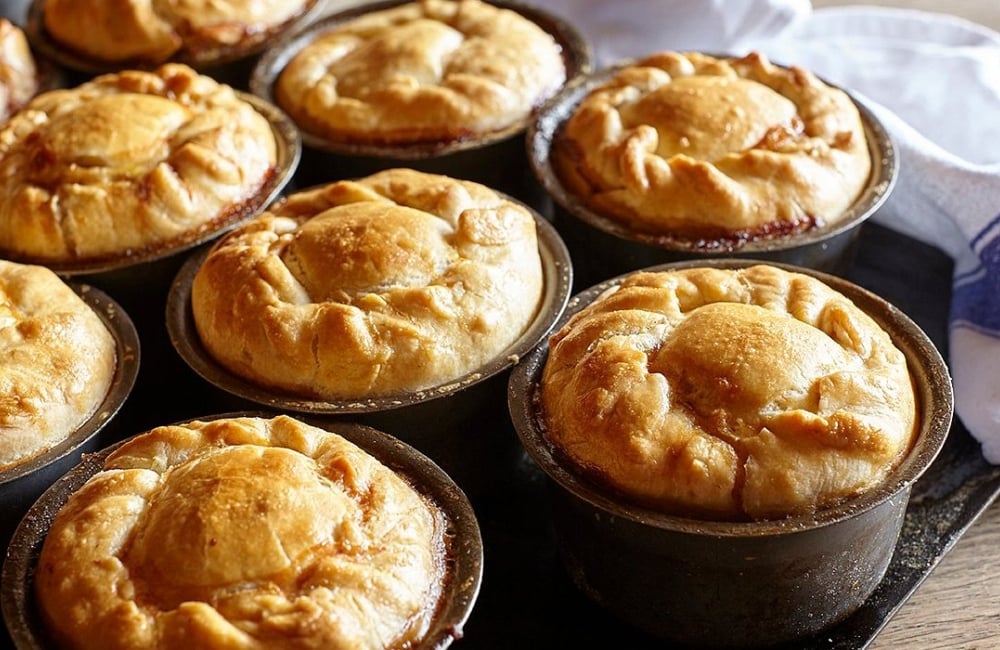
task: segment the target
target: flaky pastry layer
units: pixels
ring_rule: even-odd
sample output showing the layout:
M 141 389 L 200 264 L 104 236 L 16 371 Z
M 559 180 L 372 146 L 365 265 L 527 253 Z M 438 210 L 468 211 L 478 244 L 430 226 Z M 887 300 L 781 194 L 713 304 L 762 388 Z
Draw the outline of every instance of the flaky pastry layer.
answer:
M 232 372 L 258 384 L 301 396 L 325 399 L 376 397 L 442 387 L 496 358 L 528 328 L 538 310 L 544 285 L 533 214 L 528 209 L 479 184 L 406 169 L 393 169 L 355 181 L 341 181 L 288 196 L 259 217 L 239 227 L 215 245 L 193 279 L 191 302 L 196 331 L 208 352 Z
M 23 31 L 17 26 L 6 19 L 0 18 L 0 122 L 5 121 L 31 99 L 39 89 L 39 75 L 35 60 Z
M 196 60 L 213 51 L 236 46 L 251 48 L 282 29 L 307 11 L 316 0 L 106 0 L 99 2 L 83 2 L 79 0 L 43 0 L 42 19 L 45 29 L 55 42 L 96 61 L 159 64 L 178 57 Z
M 548 439 L 575 464 L 635 500 L 674 513 L 732 520 L 778 518 L 823 508 L 878 486 L 911 448 L 917 425 L 915 396 L 905 357 L 874 320 L 842 295 L 812 277 L 761 265 L 739 270 L 703 268 L 633 274 L 580 311 L 552 337 L 539 393 Z
M 553 38 L 532 21 L 515 12 L 475 0 L 422 0 L 362 15 L 322 33 L 295 54 L 277 78 L 274 91 L 277 103 L 306 131 L 336 142 L 401 144 L 457 140 L 485 136 L 518 124 L 563 84 L 567 76 L 560 47 Z
M 127 71 L 101 76 L 76 88 L 55 90 L 38 95 L 0 130 L 0 250 L 21 259 L 56 263 L 116 259 L 191 239 L 231 218 L 236 218 L 274 172 L 277 145 L 269 122 L 230 88 L 179 64 L 167 64 L 153 72 Z
M 436 609 L 445 576 L 445 516 L 396 473 L 341 436 L 283 415 L 268 419 L 246 417 L 159 427 L 128 441 L 106 459 L 103 469 L 72 495 L 53 521 L 39 558 L 35 587 L 45 624 L 62 646 L 80 650 L 227 648 L 383 650 L 408 647 L 422 638 Z
M 857 107 L 845 92 L 824 83 L 806 69 L 774 65 L 758 52 L 739 58 L 720 58 L 698 53 L 661 52 L 629 63 L 589 91 L 562 126 L 553 142 L 552 163 L 563 184 L 586 206 L 641 233 L 689 239 L 743 239 L 789 234 L 837 221 L 856 202 L 873 168 L 866 135 Z
M 0 469 L 12 466 L 34 457 L 66 439 L 95 412 L 107 395 L 117 364 L 114 339 L 101 320 L 85 302 L 55 274 L 46 268 L 0 260 Z

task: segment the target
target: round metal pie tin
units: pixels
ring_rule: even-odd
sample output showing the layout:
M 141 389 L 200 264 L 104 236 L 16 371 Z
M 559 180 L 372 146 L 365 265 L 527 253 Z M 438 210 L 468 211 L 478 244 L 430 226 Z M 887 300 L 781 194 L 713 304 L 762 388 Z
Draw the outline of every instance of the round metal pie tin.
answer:
M 46 0 L 29 0 L 25 17 L 25 31 L 33 49 L 45 57 L 68 69 L 86 76 L 92 76 L 127 69 L 149 69 L 167 62 L 182 63 L 209 74 L 235 79 L 242 76 L 244 85 L 256 56 L 312 18 L 323 3 L 316 0 L 308 0 L 301 12 L 290 19 L 265 31 L 247 35 L 247 39 L 231 44 L 197 48 L 185 45 L 167 59 L 159 61 L 107 61 L 95 59 L 74 50 L 54 39 L 45 27 L 43 13 Z M 242 66 L 237 64 L 250 60 L 249 64 Z
M 234 409 L 247 408 L 249 404 L 280 411 L 288 411 L 360 422 L 394 435 L 431 456 L 467 491 L 475 487 L 488 490 L 493 478 L 502 481 L 505 459 L 515 463 L 519 450 L 516 440 L 510 434 L 505 395 L 510 369 L 547 336 L 562 313 L 570 296 L 573 272 L 568 251 L 555 229 L 539 214 L 533 212 L 543 275 L 543 292 L 539 309 L 529 327 L 502 352 L 482 367 L 441 385 L 410 393 L 366 398 L 326 401 L 282 393 L 254 383 L 232 373 L 216 361 L 203 346 L 194 323 L 191 305 L 191 288 L 193 280 L 209 251 L 205 249 L 190 256 L 174 279 L 167 299 L 166 326 L 171 344 L 186 364 L 219 394 L 218 400 Z
M 717 257 L 747 258 L 785 263 L 840 274 L 852 266 L 861 225 L 880 208 L 890 195 L 898 175 L 899 161 L 891 137 L 872 110 L 858 97 L 851 95 L 860 113 L 872 161 L 872 171 L 859 197 L 842 218 L 828 224 L 791 235 L 722 242 L 717 246 L 707 246 L 701 241 L 638 232 L 588 206 L 584 199 L 573 194 L 561 181 L 550 156 L 554 144 L 560 136 L 560 129 L 588 94 L 632 62 L 625 61 L 580 77 L 568 84 L 539 111 L 527 131 L 527 151 L 533 173 L 553 201 L 554 220 L 573 254 L 587 260 L 587 266 L 577 274 L 578 288 L 583 288 L 619 274 L 658 264 L 689 259 L 705 260 Z
M 125 310 L 105 293 L 90 286 L 71 282 L 69 284 L 102 321 L 114 339 L 117 361 L 115 371 L 105 398 L 92 415 L 64 440 L 38 455 L 0 472 L 0 543 L 6 544 L 21 517 L 38 496 L 69 468 L 77 463 L 81 455 L 101 446 L 101 440 L 111 433 L 115 417 L 131 393 L 138 374 L 140 358 L 140 343 L 134 324 Z
M 506 192 L 536 207 L 545 195 L 532 176 L 525 159 L 524 132 L 531 120 L 529 116 L 505 128 L 473 138 L 403 145 L 341 142 L 302 130 L 304 163 L 298 177 L 307 185 L 366 175 L 394 167 L 405 167 L 476 181 Z M 275 104 L 273 89 L 277 79 L 287 64 L 300 50 L 322 34 L 362 15 L 408 3 L 413 0 L 389 0 L 355 6 L 321 18 L 261 56 L 253 70 L 249 85 L 251 92 Z M 498 1 L 489 3 L 497 7 L 513 10 L 537 24 L 556 39 L 562 50 L 567 81 L 591 70 L 592 50 L 575 27 L 565 20 L 541 8 L 513 2 Z
M 44 265 L 62 276 L 83 279 L 113 294 L 122 289 L 143 289 L 151 284 L 150 279 L 167 275 L 166 287 L 183 259 L 183 254 L 203 243 L 211 241 L 238 224 L 260 212 L 277 197 L 291 180 L 301 158 L 301 142 L 297 128 L 280 109 L 249 93 L 236 91 L 239 98 L 247 102 L 268 121 L 276 142 L 276 159 L 273 173 L 266 179 L 264 184 L 253 196 L 233 207 L 223 216 L 170 242 L 141 251 L 128 251 L 120 255 L 60 262 L 47 260 L 23 259 L 13 256 L 8 257 L 15 261 Z
M 437 610 L 424 638 L 412 650 L 444 650 L 460 637 L 478 596 L 483 574 L 483 544 L 476 516 L 467 497 L 445 472 L 419 451 L 375 429 L 354 423 L 324 422 L 309 418 L 298 419 L 340 435 L 406 478 L 411 485 L 439 508 L 447 520 L 446 538 L 449 544 L 447 555 L 447 577 Z M 55 648 L 42 625 L 34 600 L 34 571 L 44 540 L 55 516 L 73 493 L 102 468 L 105 458 L 126 441 L 121 441 L 94 453 L 87 454 L 37 499 L 18 526 L 4 562 L 0 592 L 3 614 L 11 637 L 17 650 L 42 650 Z M 270 417 L 274 414 L 250 412 L 234 412 L 207 417 L 202 420 L 247 416 Z
M 883 577 L 894 552 L 913 484 L 936 458 L 948 434 L 953 414 L 953 394 L 949 372 L 937 349 L 918 326 L 889 302 L 841 278 L 801 267 L 772 262 L 773 266 L 812 275 L 849 298 L 884 328 L 907 359 L 918 399 L 919 433 L 909 454 L 880 487 L 811 515 L 756 522 L 715 522 L 675 516 L 631 504 L 591 481 L 567 464 L 548 440 L 537 402 L 538 387 L 549 349 L 542 344 L 514 369 L 509 385 L 509 404 L 515 429 L 526 451 L 547 477 L 558 552 L 569 577 L 583 593 L 627 623 L 663 640 L 700 646 L 739 647 L 785 643 L 817 633 L 849 616 L 871 595 Z M 573 315 L 625 276 L 619 276 L 574 295 L 556 330 Z M 644 269 L 654 271 L 699 266 L 738 268 L 758 262 L 753 260 L 719 259 L 671 263 Z

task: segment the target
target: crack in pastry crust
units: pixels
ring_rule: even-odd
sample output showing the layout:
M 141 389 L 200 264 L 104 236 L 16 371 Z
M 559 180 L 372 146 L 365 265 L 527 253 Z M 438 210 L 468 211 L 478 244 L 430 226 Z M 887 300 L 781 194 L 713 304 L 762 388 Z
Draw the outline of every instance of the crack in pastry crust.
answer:
M 342 181 L 294 194 L 275 204 L 267 212 L 229 234 L 211 250 L 192 281 L 192 312 L 199 337 L 210 354 L 229 370 L 256 383 L 299 395 L 329 399 L 376 397 L 425 389 L 449 383 L 489 362 L 517 340 L 534 319 L 542 297 L 543 279 L 534 219 L 529 210 L 479 184 L 397 168 L 354 181 Z
M 726 519 L 765 519 L 810 512 L 875 487 L 908 452 L 917 427 L 915 397 L 905 358 L 878 324 L 844 297 L 814 278 L 765 265 L 735 271 L 701 268 L 654 273 L 637 272 L 580 311 L 552 339 L 541 383 L 541 406 L 549 440 L 575 463 L 631 497 L 671 512 Z
M 629 63 L 589 91 L 562 126 L 553 143 L 553 164 L 562 182 L 586 205 L 643 233 L 694 239 L 741 239 L 792 233 L 837 221 L 858 198 L 873 168 L 866 136 L 857 107 L 846 93 L 824 83 L 804 68 L 775 66 L 758 52 L 739 58 L 720 58 L 698 53 L 661 52 Z
M 72 262 L 109 259 L 155 249 L 196 235 L 238 214 L 275 171 L 277 145 L 268 121 L 231 89 L 180 64 L 168 64 L 153 72 L 127 71 L 102 76 L 75 88 L 50 91 L 36 97 L 0 131 L 0 176 L 3 180 L 0 201 L 0 248 L 10 255 L 31 261 Z
M 237 46 L 247 46 L 261 42 L 305 13 L 315 0 L 254 0 L 250 1 L 214 0 L 108 0 L 100 2 L 82 2 L 78 0 L 44 0 L 42 17 L 44 27 L 53 39 L 65 47 L 97 61 L 159 64 L 175 57 L 198 59 L 201 53 Z
M 35 586 L 45 622 L 59 641 L 75 649 L 176 648 L 284 648 L 377 649 L 410 647 L 426 633 L 446 578 L 445 516 L 391 469 L 340 436 L 282 415 L 272 419 L 234 418 L 157 428 L 125 443 L 108 457 L 103 468 L 72 496 L 53 521 L 39 559 Z
M 565 83 L 566 73 L 560 46 L 536 24 L 512 11 L 475 0 L 423 0 L 360 16 L 318 36 L 299 51 L 282 71 L 275 85 L 275 99 L 303 129 L 334 141 L 396 144 L 456 140 L 488 134 L 514 126 Z
M 38 69 L 23 31 L 6 19 L 0 18 L 0 123 L 6 120 L 30 100 L 39 89 Z
M 114 339 L 100 319 L 74 291 L 48 269 L 0 260 L 0 469 L 26 461 L 65 439 L 94 413 L 108 392 L 117 363 Z

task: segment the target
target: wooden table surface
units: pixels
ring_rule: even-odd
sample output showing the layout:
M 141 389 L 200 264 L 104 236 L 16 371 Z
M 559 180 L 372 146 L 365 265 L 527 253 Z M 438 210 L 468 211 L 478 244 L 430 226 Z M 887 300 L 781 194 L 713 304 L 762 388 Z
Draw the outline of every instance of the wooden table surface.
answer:
M 891 619 L 868 648 L 872 650 L 928 650 L 989 649 L 1000 648 L 1000 504 L 994 503 L 976 521 Z

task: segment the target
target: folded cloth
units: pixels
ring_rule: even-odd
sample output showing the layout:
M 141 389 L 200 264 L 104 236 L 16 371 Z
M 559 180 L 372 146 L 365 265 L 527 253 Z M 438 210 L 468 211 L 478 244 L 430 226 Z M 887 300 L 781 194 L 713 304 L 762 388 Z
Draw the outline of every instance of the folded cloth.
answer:
M 900 176 L 890 198 L 873 220 L 942 249 L 955 260 L 949 328 L 949 365 L 953 376 L 957 416 L 981 445 L 985 459 L 1000 465 L 1000 146 L 1000 38 L 999 34 L 983 26 L 947 15 L 902 9 L 854 6 L 819 9 L 769 42 L 752 44 L 775 60 L 798 63 L 861 96 L 870 105 L 891 133 L 900 158 Z
M 592 46 L 596 65 L 600 67 L 627 58 L 634 58 L 660 50 L 737 52 L 748 49 L 750 43 L 757 43 L 778 35 L 797 22 L 809 16 L 811 8 L 809 0 L 638 0 L 533 0 L 533 3 L 569 20 Z
M 912 10 L 865 6 L 831 7 L 813 10 L 809 3 L 792 0 L 733 0 L 692 3 L 685 0 L 630 0 L 616 4 L 597 0 L 535 0 L 572 20 L 593 44 L 597 66 L 663 49 L 686 49 L 738 54 L 755 48 L 779 63 L 800 65 L 847 89 L 868 105 L 885 124 L 896 145 L 901 167 L 896 188 L 873 220 L 946 251 L 955 261 L 949 328 L 949 363 L 955 387 L 956 415 L 981 444 L 985 460 L 1000 465 L 1000 146 L 1000 35 L 986 27 L 948 15 Z

